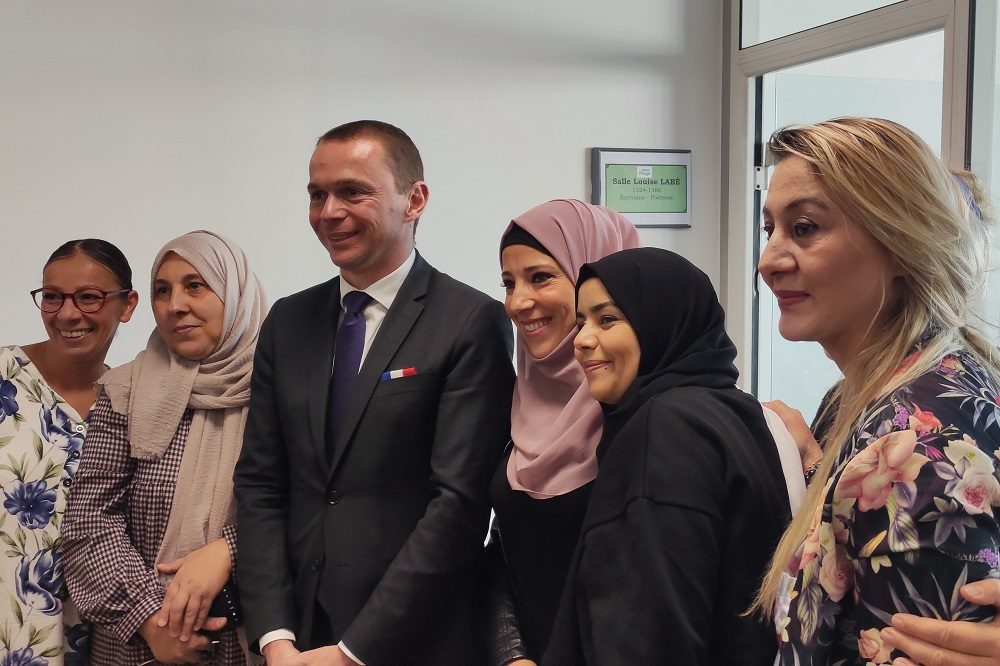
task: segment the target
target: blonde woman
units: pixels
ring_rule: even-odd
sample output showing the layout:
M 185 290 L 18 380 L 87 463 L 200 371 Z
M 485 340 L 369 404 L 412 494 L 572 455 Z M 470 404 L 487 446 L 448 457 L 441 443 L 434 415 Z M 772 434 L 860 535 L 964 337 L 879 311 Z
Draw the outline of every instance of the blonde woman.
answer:
M 920 139 L 901 125 L 881 119 L 846 118 L 778 131 L 768 145 L 777 164 L 763 212 L 769 240 L 758 267 L 781 308 L 780 331 L 789 340 L 817 340 L 845 375 L 829 400 L 838 407 L 821 439 L 822 453 L 804 506 L 783 536 L 755 605 L 776 620 L 780 664 L 887 664 L 901 655 L 890 647 L 892 615 L 902 613 L 935 618 L 981 620 L 993 617 L 995 609 L 968 602 L 959 592 L 966 582 L 997 577 L 1000 528 L 993 514 L 1000 497 L 995 455 L 1000 445 L 1000 413 L 997 351 L 972 325 L 972 303 L 980 287 L 988 255 L 988 232 L 966 184 L 955 178 Z

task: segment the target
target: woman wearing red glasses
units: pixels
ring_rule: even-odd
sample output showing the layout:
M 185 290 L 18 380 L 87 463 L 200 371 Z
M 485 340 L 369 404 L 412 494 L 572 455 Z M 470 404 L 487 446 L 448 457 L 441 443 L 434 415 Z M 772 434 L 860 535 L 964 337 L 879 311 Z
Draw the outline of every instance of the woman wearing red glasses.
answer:
M 42 287 L 30 293 L 41 312 L 48 339 L 31 345 L 0 347 L 0 486 L 4 508 L 0 512 L 0 580 L 9 602 L 0 604 L 0 654 L 7 655 L 3 663 L 84 665 L 87 633 L 66 595 L 62 572 L 60 528 L 69 489 L 78 466 L 87 425 L 84 419 L 95 400 L 94 382 L 106 371 L 105 358 L 119 324 L 129 320 L 139 299 L 131 284 L 131 269 L 120 249 L 101 239 L 82 239 L 65 243 L 52 254 L 43 268 Z

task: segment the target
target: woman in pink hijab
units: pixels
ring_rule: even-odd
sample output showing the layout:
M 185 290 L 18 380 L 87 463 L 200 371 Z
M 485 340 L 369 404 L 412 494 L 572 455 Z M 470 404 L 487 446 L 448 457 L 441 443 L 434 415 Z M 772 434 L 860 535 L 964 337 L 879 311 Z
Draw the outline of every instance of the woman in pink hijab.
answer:
M 491 664 L 527 666 L 537 661 L 546 649 L 589 496 L 591 483 L 597 475 L 596 449 L 601 436 L 603 418 L 599 404 L 591 398 L 582 368 L 574 360 L 573 340 L 576 330 L 575 284 L 581 266 L 621 250 L 640 246 L 636 228 L 616 211 L 575 200 L 554 200 L 529 210 L 511 222 L 501 240 L 501 275 L 506 292 L 505 307 L 517 330 L 517 378 L 512 405 L 511 443 L 491 483 L 491 497 L 496 516 L 491 537 Z

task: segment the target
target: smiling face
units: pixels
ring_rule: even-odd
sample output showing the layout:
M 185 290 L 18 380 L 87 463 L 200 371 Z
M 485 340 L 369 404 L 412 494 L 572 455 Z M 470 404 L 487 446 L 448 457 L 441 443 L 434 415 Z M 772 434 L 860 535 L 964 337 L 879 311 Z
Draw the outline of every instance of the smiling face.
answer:
M 789 341 L 818 341 L 842 370 L 863 349 L 865 337 L 891 309 L 899 293 L 893 278 L 901 274 L 888 252 L 831 200 L 807 162 L 800 157 L 787 157 L 778 164 L 771 180 L 763 213 L 764 229 L 769 238 L 758 265 L 761 275 L 778 300 L 780 310 L 779 331 Z
M 531 356 L 536 359 L 544 358 L 553 351 L 575 326 L 576 320 L 574 309 L 575 291 L 574 284 L 552 257 L 526 245 L 510 245 L 503 250 L 501 258 L 502 279 L 506 294 L 504 303 L 506 312 L 514 323 Z
M 103 362 L 119 324 L 129 320 L 139 299 L 135 291 L 109 297 L 99 311 L 92 313 L 81 312 L 71 298 L 66 298 L 58 311 L 53 313 L 41 312 L 42 319 L 51 342 L 57 349 L 77 360 Z M 111 272 L 103 265 L 78 252 L 70 256 L 52 261 L 43 270 L 43 287 L 62 293 L 73 293 L 82 289 L 94 288 L 107 292 L 116 292 L 124 288 Z
M 195 268 L 172 251 L 166 255 L 155 276 L 153 287 L 153 312 L 157 327 L 166 344 L 172 351 L 189 360 L 201 360 L 209 356 L 217 347 L 221 338 L 225 315 L 225 306 L 217 294 L 211 290 Z
M 639 373 L 640 346 L 634 329 L 614 302 L 599 279 L 591 277 L 580 286 L 577 307 L 577 323 L 579 331 L 574 341 L 576 359 L 584 369 L 591 395 L 595 400 L 607 404 L 617 404 Z
M 414 224 L 426 205 L 428 192 L 426 183 L 419 181 L 399 192 L 383 146 L 377 139 L 363 136 L 345 141 L 334 140 L 322 142 L 316 147 L 309 165 L 310 181 L 307 188 L 310 200 L 309 215 L 310 225 L 347 281 L 361 290 L 390 273 L 403 263 L 413 248 Z

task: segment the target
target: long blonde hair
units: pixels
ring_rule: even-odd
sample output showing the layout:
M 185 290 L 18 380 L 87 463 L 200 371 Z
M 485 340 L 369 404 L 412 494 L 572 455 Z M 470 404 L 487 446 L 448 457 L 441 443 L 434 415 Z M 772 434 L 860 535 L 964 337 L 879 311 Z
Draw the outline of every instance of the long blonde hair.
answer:
M 892 300 L 883 297 L 883 309 L 864 341 L 862 351 L 844 369 L 844 377 L 826 401 L 834 421 L 821 442 L 824 458 L 810 485 L 804 504 L 783 535 L 751 609 L 770 617 L 781 576 L 808 533 L 815 507 L 824 500 L 823 491 L 847 438 L 869 405 L 933 368 L 948 354 L 964 349 L 983 365 L 995 380 L 1000 379 L 1000 357 L 997 350 L 972 322 L 974 304 L 987 270 L 990 237 L 988 205 L 973 175 L 967 172 L 951 172 L 920 138 L 900 124 L 882 119 L 850 117 L 779 130 L 769 139 L 768 150 L 776 163 L 791 155 L 807 161 L 825 192 L 855 225 L 875 239 L 892 257 L 903 273 Z M 913 363 L 901 368 L 905 357 L 920 343 L 922 352 Z

